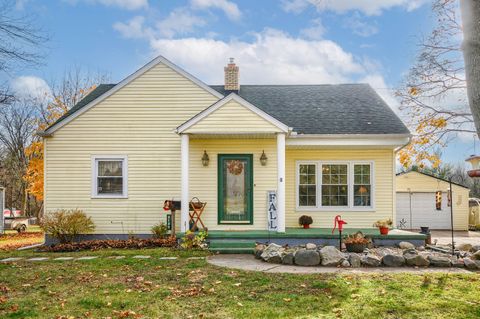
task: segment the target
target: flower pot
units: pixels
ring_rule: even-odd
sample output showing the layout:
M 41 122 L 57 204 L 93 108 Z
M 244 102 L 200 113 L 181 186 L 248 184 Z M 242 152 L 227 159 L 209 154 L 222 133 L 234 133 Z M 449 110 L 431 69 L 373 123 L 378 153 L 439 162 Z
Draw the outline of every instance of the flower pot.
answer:
M 387 227 L 379 227 L 380 233 L 382 235 L 387 235 L 389 231 L 389 228 Z
M 365 243 L 363 244 L 359 243 L 347 243 L 345 244 L 347 252 L 361 253 L 367 248 L 367 244 Z
M 309 229 L 310 227 L 310 225 L 308 224 L 304 224 L 303 227 L 305 229 Z
M 420 227 L 422 235 L 423 234 L 429 234 L 429 227 Z

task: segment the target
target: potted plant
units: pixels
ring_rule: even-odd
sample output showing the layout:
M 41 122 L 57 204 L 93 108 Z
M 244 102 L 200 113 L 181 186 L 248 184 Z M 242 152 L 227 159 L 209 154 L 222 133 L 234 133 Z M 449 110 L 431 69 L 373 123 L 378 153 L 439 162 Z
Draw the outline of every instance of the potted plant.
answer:
M 311 216 L 303 215 L 299 218 L 299 224 L 303 226 L 304 229 L 306 229 L 310 228 L 310 224 L 314 223 L 313 222 L 313 220 Z
M 358 232 L 354 234 L 347 236 L 343 241 L 348 252 L 362 253 L 370 242 L 370 240 L 364 236 L 362 232 Z
M 379 220 L 374 223 L 373 226 L 379 228 L 381 236 L 382 235 L 387 235 L 389 231 L 389 229 L 393 224 L 393 223 L 392 219 L 382 219 L 384 220 Z

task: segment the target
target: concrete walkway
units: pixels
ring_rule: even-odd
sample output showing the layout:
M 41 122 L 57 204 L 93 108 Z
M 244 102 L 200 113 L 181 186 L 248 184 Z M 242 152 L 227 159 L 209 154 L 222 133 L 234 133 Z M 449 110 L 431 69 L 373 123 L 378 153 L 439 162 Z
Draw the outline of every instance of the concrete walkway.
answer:
M 454 231 L 454 240 L 456 245 L 465 244 L 480 245 L 480 232 L 466 231 Z M 437 243 L 442 245 L 451 244 L 451 232 L 442 230 L 443 231 L 432 230 L 432 242 L 437 239 Z
M 473 273 L 465 269 L 457 268 L 411 268 L 407 267 L 397 268 L 388 268 L 384 267 L 380 268 L 347 268 L 325 267 L 315 266 L 317 267 L 306 267 L 290 265 L 271 264 L 255 259 L 253 255 L 230 255 L 224 254 L 226 255 L 216 255 L 207 257 L 207 262 L 216 266 L 249 271 L 256 271 L 270 273 L 314 274 L 326 273 L 349 274 L 376 273 L 411 273 L 415 274 L 434 273 L 455 273 L 459 274 L 464 273 Z

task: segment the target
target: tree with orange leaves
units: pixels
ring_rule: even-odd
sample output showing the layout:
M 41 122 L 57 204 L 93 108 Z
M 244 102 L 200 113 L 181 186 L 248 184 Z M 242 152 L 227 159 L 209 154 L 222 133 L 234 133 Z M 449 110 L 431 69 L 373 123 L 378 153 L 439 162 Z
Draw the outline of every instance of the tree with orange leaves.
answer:
M 84 97 L 96 88 L 96 83 L 103 81 L 108 77 L 101 75 L 93 76 L 84 75 L 78 67 L 72 71 L 66 73 L 63 80 L 59 86 L 52 86 L 52 101 L 45 107 L 40 107 L 39 112 L 40 116 L 37 121 L 37 130 L 42 131 L 49 127 Z M 26 149 L 25 154 L 28 159 L 28 165 L 23 179 L 28 183 L 27 191 L 39 201 L 44 200 L 44 151 L 43 140 L 37 137 L 31 143 Z

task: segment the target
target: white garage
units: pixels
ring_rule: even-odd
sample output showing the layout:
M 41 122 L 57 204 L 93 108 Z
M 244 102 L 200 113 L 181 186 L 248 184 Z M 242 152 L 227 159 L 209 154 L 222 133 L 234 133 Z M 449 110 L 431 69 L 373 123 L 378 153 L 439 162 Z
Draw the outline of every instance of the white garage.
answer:
M 468 204 L 469 192 L 468 188 L 458 184 L 453 184 L 452 202 L 448 197 L 449 185 L 448 181 L 427 174 L 414 171 L 409 172 L 397 174 L 396 181 L 396 227 L 402 229 L 418 229 L 425 226 L 431 229 L 451 229 L 451 222 L 450 203 L 453 202 L 453 225 L 455 230 L 468 230 L 468 219 L 469 209 Z

